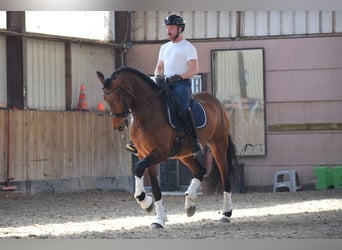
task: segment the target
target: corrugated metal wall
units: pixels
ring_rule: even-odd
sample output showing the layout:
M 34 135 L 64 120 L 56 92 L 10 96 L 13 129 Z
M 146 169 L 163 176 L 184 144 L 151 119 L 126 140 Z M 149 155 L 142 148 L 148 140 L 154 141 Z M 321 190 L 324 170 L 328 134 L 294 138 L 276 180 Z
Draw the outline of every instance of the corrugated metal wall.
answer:
M 87 45 L 79 44 L 74 44 L 71 46 L 72 56 L 72 84 L 73 82 L 72 90 L 72 108 L 77 106 L 80 90 L 80 85 L 84 84 L 86 88 L 86 93 L 88 105 L 93 109 L 96 109 L 99 101 L 103 101 L 103 95 L 102 88 L 97 78 L 96 71 L 100 71 L 106 76 L 111 75 L 115 70 L 115 53 L 114 48 L 108 47 L 99 47 Z
M 289 35 L 312 34 L 329 33 L 342 32 L 341 25 L 342 12 L 324 11 L 246 11 L 242 13 L 242 30 L 241 34 L 244 36 L 266 36 Z
M 66 94 L 65 71 L 65 47 L 64 42 L 53 41 L 49 40 L 33 39 L 26 39 L 26 55 L 27 69 L 26 74 L 27 104 L 30 109 L 51 110 L 66 110 Z M 81 84 L 86 85 L 86 92 L 87 102 L 90 108 L 95 110 L 99 101 L 103 101 L 103 97 L 100 84 L 97 79 L 96 70 L 101 71 L 106 75 L 111 74 L 115 69 L 115 58 L 114 49 L 110 47 L 101 47 L 79 44 L 72 44 L 71 49 L 72 73 L 72 107 L 76 109 L 78 102 Z
M 5 36 L 0 36 L 0 103 L 7 105 L 7 84 L 6 65 L 6 40 Z
M 186 22 L 186 26 L 184 34 L 187 39 L 195 39 L 224 38 L 232 38 L 237 36 L 237 26 L 239 16 L 236 11 L 182 11 L 178 12 L 154 11 L 138 11 L 132 13 L 132 41 L 145 41 L 162 40 L 166 39 L 165 30 L 163 26 L 164 20 L 166 16 L 172 13 L 178 14 L 182 16 Z M 240 37 L 292 35 L 318 34 L 327 33 L 335 33 L 342 32 L 342 11 L 242 11 L 240 17 Z
M 158 11 L 138 11 L 132 13 L 132 28 L 131 32 L 133 41 L 139 41 L 162 40 L 166 39 L 164 23 L 165 17 L 172 13 L 175 13 L 182 16 L 186 22 L 186 26 L 184 34 L 188 38 L 213 38 L 236 37 L 236 12 L 228 11 L 182 11 L 178 12 Z
M 66 95 L 65 72 L 65 51 L 63 42 L 52 41 L 33 39 L 26 39 L 26 75 L 27 97 L 27 106 L 32 109 L 53 110 L 66 110 Z

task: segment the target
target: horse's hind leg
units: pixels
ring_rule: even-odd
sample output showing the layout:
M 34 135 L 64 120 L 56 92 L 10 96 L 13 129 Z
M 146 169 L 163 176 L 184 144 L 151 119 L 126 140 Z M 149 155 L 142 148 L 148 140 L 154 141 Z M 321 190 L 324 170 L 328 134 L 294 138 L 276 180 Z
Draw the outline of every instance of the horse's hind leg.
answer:
M 232 214 L 232 206 L 231 191 L 231 187 L 230 178 L 228 174 L 228 163 L 227 159 L 228 139 L 227 141 L 220 139 L 220 141 L 216 141 L 215 143 L 211 143 L 210 148 L 214 159 L 218 168 L 220 175 L 222 184 L 224 189 L 223 194 L 223 203 L 222 216 L 221 221 L 225 222 L 228 221 Z
M 154 206 L 155 204 L 155 210 L 156 214 L 154 219 L 152 223 L 152 229 L 164 228 L 165 227 L 165 223 L 167 220 L 167 216 L 166 211 L 164 206 L 158 179 L 157 176 L 157 166 L 156 165 L 149 167 L 147 170 L 150 178 L 152 193 L 155 199 Z
M 194 176 L 186 192 L 185 193 L 185 210 L 187 214 L 189 217 L 193 216 L 196 210 L 196 201 L 198 196 L 197 193 L 198 189 L 200 186 L 204 176 L 206 173 L 206 169 L 200 164 L 198 160 L 192 157 L 187 157 L 189 158 L 184 158 L 180 160 L 190 169 Z

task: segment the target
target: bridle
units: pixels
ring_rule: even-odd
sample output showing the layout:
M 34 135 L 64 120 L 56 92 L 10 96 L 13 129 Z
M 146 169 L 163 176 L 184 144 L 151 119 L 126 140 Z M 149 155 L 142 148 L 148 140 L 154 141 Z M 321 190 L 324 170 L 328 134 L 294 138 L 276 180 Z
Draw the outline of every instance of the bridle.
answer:
M 166 91 L 164 90 L 170 86 L 167 84 L 157 92 L 150 98 L 145 102 L 139 106 L 133 109 L 130 109 L 129 107 L 125 93 L 126 92 L 124 88 L 121 85 L 116 88 L 112 89 L 113 90 L 109 93 L 105 93 L 104 91 L 104 95 L 108 97 L 112 96 L 114 93 L 119 92 L 119 98 L 123 100 L 123 104 L 124 108 L 122 112 L 118 113 L 114 113 L 110 112 L 110 116 L 112 117 L 119 118 L 128 118 L 126 117 L 130 114 L 133 114 L 139 111 L 145 106 L 152 101 L 155 97 L 160 96 L 163 91 Z M 104 90 L 107 88 L 103 87 L 103 91 Z
M 125 118 L 131 113 L 132 113 L 129 108 L 128 105 L 127 101 L 126 96 L 124 93 L 124 89 L 120 86 L 114 89 L 108 94 L 104 92 L 104 95 L 108 97 L 112 96 L 114 93 L 119 92 L 119 98 L 123 100 L 123 104 L 124 108 L 122 112 L 118 113 L 109 112 L 111 117 L 120 118 Z M 105 90 L 105 88 L 102 89 Z

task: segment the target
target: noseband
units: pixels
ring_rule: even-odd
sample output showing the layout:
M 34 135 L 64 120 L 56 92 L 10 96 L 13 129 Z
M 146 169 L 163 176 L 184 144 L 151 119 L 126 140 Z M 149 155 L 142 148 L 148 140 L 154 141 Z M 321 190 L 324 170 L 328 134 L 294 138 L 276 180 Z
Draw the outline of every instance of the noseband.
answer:
M 114 113 L 110 112 L 110 116 L 112 117 L 119 118 L 125 118 L 131 113 L 129 109 L 126 97 L 124 93 L 124 89 L 120 86 L 116 88 L 110 93 L 108 94 L 107 95 L 104 91 L 104 95 L 108 97 L 112 96 L 114 93 L 119 92 L 119 94 L 120 100 L 124 100 L 123 101 L 124 110 L 122 112 L 118 113 Z M 103 90 L 105 89 L 104 87 Z

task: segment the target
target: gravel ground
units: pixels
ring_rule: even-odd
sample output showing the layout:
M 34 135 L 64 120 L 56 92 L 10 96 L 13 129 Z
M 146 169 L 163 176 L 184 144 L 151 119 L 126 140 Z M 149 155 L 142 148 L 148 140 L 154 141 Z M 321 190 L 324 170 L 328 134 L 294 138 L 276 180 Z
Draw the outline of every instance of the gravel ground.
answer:
M 14 192 L 0 192 L 0 239 L 9 238 L 30 238 L 47 239 L 72 238 L 81 239 L 85 238 L 124 239 L 152 239 L 156 238 L 169 239 L 317 239 L 342 239 L 342 189 L 336 190 L 331 189 L 320 191 L 301 191 L 293 193 L 288 192 L 266 193 L 253 193 L 233 194 L 233 215 L 229 223 L 219 222 L 222 199 L 222 195 L 200 195 L 196 213 L 193 217 L 187 217 L 184 211 L 184 197 L 180 195 L 167 195 L 163 196 L 168 215 L 168 220 L 165 228 L 161 230 L 151 230 L 150 224 L 154 214 L 146 214 L 136 202 L 131 194 L 120 192 L 113 192 L 91 191 L 81 193 L 49 194 L 30 196 Z

